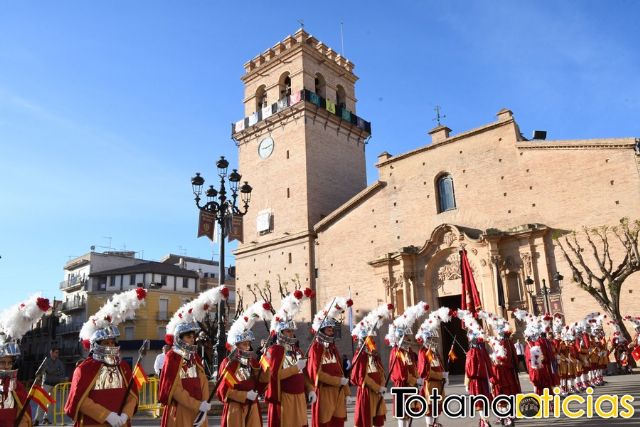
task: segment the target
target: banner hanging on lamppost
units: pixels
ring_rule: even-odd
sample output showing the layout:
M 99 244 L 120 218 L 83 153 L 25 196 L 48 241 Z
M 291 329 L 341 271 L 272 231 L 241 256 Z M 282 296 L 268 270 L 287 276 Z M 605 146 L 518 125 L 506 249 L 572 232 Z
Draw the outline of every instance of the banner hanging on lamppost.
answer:
M 229 242 L 234 241 L 232 240 L 237 240 L 241 243 L 243 243 L 243 217 L 234 215 L 231 219 L 230 228 L 228 234 L 228 238 Z
M 206 236 L 212 241 L 214 240 L 215 220 L 215 214 L 207 211 L 200 210 L 199 215 L 198 233 L 197 237 Z

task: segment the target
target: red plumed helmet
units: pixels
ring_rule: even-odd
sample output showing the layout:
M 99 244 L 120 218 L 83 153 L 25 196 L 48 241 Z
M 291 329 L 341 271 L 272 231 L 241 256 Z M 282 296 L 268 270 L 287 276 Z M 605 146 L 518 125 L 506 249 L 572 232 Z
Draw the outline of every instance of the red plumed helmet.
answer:
M 209 304 L 205 304 L 204 307 L 203 305 L 204 311 L 208 311 L 209 309 Z
M 266 302 L 262 304 L 262 306 L 264 310 L 269 310 L 269 312 L 272 308 L 270 303 Z
M 298 290 L 296 290 L 293 295 L 294 295 L 295 298 L 299 300 L 303 298 L 304 295 L 302 291 Z
M 222 296 L 226 299 L 229 297 L 229 288 L 225 287 L 222 287 L 224 288 L 220 291 Z
M 170 334 L 166 334 L 165 337 L 165 343 L 171 346 L 173 345 L 174 341 L 174 335 Z
M 90 348 L 90 340 L 82 340 L 82 346 L 83 346 L 85 350 L 89 350 Z
M 304 293 L 305 296 L 309 298 L 314 294 L 313 290 L 309 288 L 305 288 Z
M 348 299 L 346 303 L 347 307 L 351 307 L 353 305 L 353 301 L 352 299 Z
M 425 311 L 428 311 L 430 307 L 429 304 L 425 304 L 425 308 L 424 306 Z
M 137 296 L 138 300 L 142 300 L 146 298 L 147 292 L 144 288 L 137 288 L 136 291 Z
M 49 300 L 45 298 L 37 298 L 36 305 L 44 312 L 45 312 L 49 310 L 49 308 L 51 308 Z
M 388 310 L 391 311 L 395 309 L 393 308 L 395 308 L 393 304 L 388 304 L 387 307 Z

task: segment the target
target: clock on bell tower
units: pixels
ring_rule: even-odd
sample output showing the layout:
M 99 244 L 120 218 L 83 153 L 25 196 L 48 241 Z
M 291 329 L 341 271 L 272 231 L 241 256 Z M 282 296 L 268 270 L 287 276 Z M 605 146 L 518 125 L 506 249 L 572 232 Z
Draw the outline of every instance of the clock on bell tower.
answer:
M 366 187 L 365 144 L 371 133 L 370 124 L 356 114 L 355 81 L 352 63 L 301 29 L 246 63 L 242 80 L 244 84 L 244 119 L 232 124 L 232 134 L 239 151 L 239 170 L 253 187 L 251 208 L 244 218 L 244 241 L 235 252 L 237 269 L 236 286 L 241 288 L 254 283 L 263 284 L 266 279 L 275 284 L 279 278 L 285 282 L 297 277 L 303 287 L 315 288 L 315 224 Z

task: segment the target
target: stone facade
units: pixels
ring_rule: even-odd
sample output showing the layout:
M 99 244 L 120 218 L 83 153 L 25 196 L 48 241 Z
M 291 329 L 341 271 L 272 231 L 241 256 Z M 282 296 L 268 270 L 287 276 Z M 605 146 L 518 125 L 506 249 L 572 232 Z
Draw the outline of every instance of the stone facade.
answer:
M 245 240 L 236 253 L 238 290 L 252 283 L 275 282 L 278 275 L 288 279 L 297 275 L 317 291 L 316 306 L 322 306 L 336 295 L 345 295 L 349 286 L 353 293 L 356 320 L 380 303 L 395 303 L 399 313 L 407 306 L 423 299 L 434 308 L 460 294 L 459 249 L 466 247 L 485 309 L 511 317 L 497 305 L 497 274 L 504 285 L 506 308 L 544 309 L 542 296 L 532 299 L 524 285 L 530 276 L 538 293 L 545 283 L 550 290 L 551 311 L 562 311 L 569 323 L 598 308 L 594 299 L 570 281 L 571 273 L 553 238 L 560 230 L 580 230 L 582 226 L 615 225 L 621 217 L 638 218 L 640 210 L 640 138 L 619 138 L 553 141 L 524 139 L 510 109 L 499 110 L 496 120 L 480 127 L 454 135 L 443 125 L 431 131 L 431 142 L 410 152 L 393 156 L 386 152 L 377 157 L 378 178 L 365 187 L 364 151 L 367 134 L 357 133 L 314 105 L 303 101 L 283 111 L 271 123 L 261 123 L 233 135 L 238 144 L 241 173 L 255 187 L 250 212 L 245 218 Z M 289 71 L 294 89 L 314 90 L 313 74 L 324 73 L 328 85 L 348 87 L 348 100 L 355 111 L 353 63 L 332 60 L 314 39 L 301 30 L 284 42 L 292 44 L 285 50 L 275 47 L 245 65 L 245 114 L 255 111 L 254 93 L 261 84 L 275 93 L 279 76 Z M 639 304 L 638 289 L 640 274 L 631 276 L 623 289 L 622 313 L 634 312 Z M 439 212 L 438 179 L 447 174 L 453 181 L 455 208 Z M 269 233 L 257 233 L 256 215 L 267 208 L 273 212 L 273 226 Z M 274 137 L 275 149 L 267 160 L 259 158 L 257 145 L 267 133 Z M 562 290 L 552 279 L 556 271 L 565 276 Z M 316 307 L 310 307 L 300 320 L 308 321 Z M 336 96 L 327 87 L 327 97 Z M 298 48 L 290 40 L 300 40 Z

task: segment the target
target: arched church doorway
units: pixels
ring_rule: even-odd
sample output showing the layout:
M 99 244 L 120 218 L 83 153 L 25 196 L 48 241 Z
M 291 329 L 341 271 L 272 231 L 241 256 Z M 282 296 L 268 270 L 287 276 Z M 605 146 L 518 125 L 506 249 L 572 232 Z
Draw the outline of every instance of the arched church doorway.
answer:
M 464 375 L 465 371 L 465 363 L 466 359 L 465 354 L 468 349 L 468 342 L 465 330 L 462 328 L 460 319 L 456 317 L 452 317 L 450 322 L 441 324 L 440 334 L 442 342 L 442 354 L 447 371 L 452 375 Z M 446 306 L 453 310 L 459 309 L 461 300 L 460 294 L 438 298 L 439 306 Z M 451 361 L 448 356 L 452 346 L 456 357 L 454 361 Z

